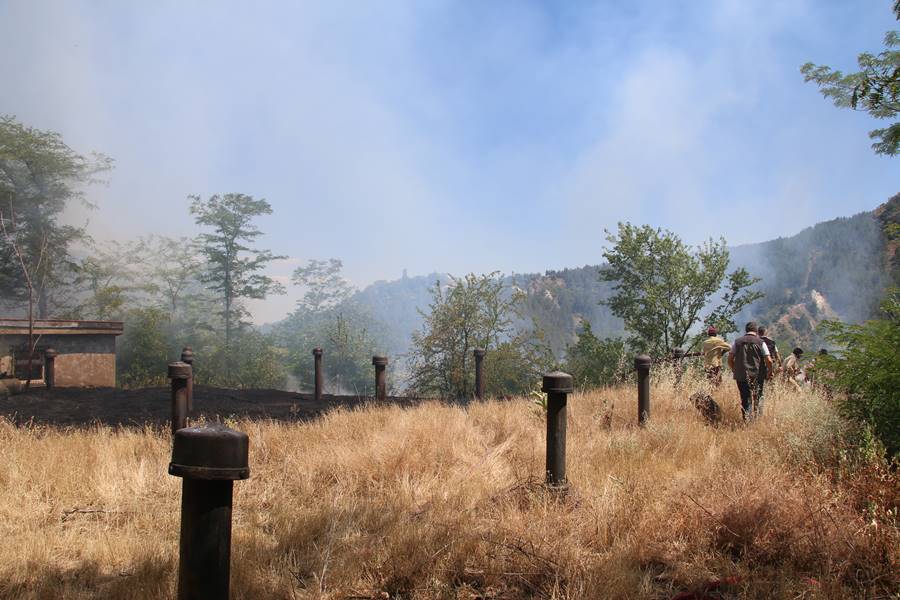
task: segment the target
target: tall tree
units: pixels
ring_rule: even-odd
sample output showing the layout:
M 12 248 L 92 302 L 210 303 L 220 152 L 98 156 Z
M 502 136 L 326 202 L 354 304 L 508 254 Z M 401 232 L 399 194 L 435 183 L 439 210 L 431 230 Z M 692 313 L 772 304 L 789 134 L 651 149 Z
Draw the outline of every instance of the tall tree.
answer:
M 353 290 L 349 283 L 341 276 L 342 262 L 338 259 L 331 258 L 326 260 L 309 260 L 305 266 L 298 267 L 292 274 L 292 280 L 295 285 L 302 286 L 306 288 L 303 298 L 298 301 L 298 307 L 311 312 L 320 312 L 325 309 L 332 308 L 349 298 Z
M 185 237 L 173 238 L 157 235 L 152 235 L 139 239 L 138 250 L 141 256 L 140 284 L 143 290 L 161 306 L 170 312 L 172 319 L 185 302 L 198 281 L 203 267 L 202 257 L 198 249 L 191 240 Z
M 717 242 L 710 240 L 695 249 L 689 247 L 674 233 L 645 225 L 640 227 L 620 222 L 617 235 L 607 232 L 607 240 L 613 245 L 602 254 L 610 264 L 599 272 L 602 280 L 614 283 L 614 293 L 605 303 L 615 315 L 623 319 L 626 329 L 632 334 L 628 341 L 632 348 L 659 356 L 668 354 L 673 348 L 686 346 L 693 328 L 700 323 L 715 324 L 724 332 L 736 331 L 734 316 L 744 307 L 763 296 L 750 288 L 759 280 L 740 267 L 728 275 L 728 282 L 722 300 L 712 305 L 713 296 L 721 290 L 729 262 L 729 253 L 723 238 Z M 700 314 L 711 305 L 705 318 Z
M 59 223 L 59 218 L 65 208 L 74 202 L 80 202 L 83 206 L 92 207 L 85 193 L 85 185 L 98 182 L 99 173 L 112 168 L 112 160 L 100 154 L 82 155 L 70 148 L 58 133 L 27 127 L 11 116 L 0 116 L 0 204 L 3 208 L 3 217 L 10 231 L 14 220 L 19 256 L 7 242 L 0 249 L 0 281 L 6 302 L 25 303 L 30 295 L 36 296 L 38 317 L 47 318 L 52 308 L 54 293 L 64 283 L 72 265 L 71 249 L 73 244 L 85 237 L 83 229 Z
M 860 71 L 847 73 L 829 67 L 808 62 L 800 68 L 806 82 L 812 81 L 818 85 L 823 96 L 832 99 L 835 106 L 868 113 L 876 119 L 894 119 L 900 112 L 900 34 L 896 31 L 887 31 L 884 40 L 885 49 L 876 55 L 866 52 L 859 54 L 857 60 Z M 873 130 L 868 135 L 875 141 L 872 146 L 876 153 L 893 156 L 900 152 L 900 121 L 886 127 Z M 900 21 L 900 0 L 896 0 L 893 6 L 894 15 Z
M 212 228 L 212 233 L 203 233 L 198 236 L 198 245 L 207 262 L 206 269 L 200 280 L 218 296 L 221 302 L 221 315 L 224 321 L 226 354 L 230 351 L 233 334 L 239 327 L 247 311 L 240 302 L 244 298 L 263 299 L 269 294 L 284 294 L 284 287 L 261 271 L 272 261 L 286 257 L 273 255 L 269 250 L 256 249 L 250 245 L 263 233 L 252 224 L 254 218 L 272 212 L 270 205 L 263 199 L 258 200 L 248 195 L 237 193 L 214 195 L 205 200 L 195 195 L 188 197 L 192 200 L 190 211 L 198 225 Z

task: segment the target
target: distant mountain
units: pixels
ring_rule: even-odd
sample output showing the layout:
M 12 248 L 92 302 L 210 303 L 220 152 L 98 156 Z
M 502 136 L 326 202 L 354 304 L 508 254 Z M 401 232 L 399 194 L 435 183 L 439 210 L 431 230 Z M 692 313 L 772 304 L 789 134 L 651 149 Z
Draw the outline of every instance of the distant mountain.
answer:
M 752 318 L 768 325 L 783 347 L 798 344 L 812 348 L 821 343 L 814 330 L 822 320 L 837 318 L 857 322 L 872 316 L 885 289 L 897 276 L 897 242 L 887 242 L 884 229 L 900 217 L 900 198 L 899 194 L 874 211 L 820 223 L 790 237 L 731 248 L 732 268 L 744 265 L 753 275 L 763 278 L 758 287 L 767 295 L 738 317 L 741 322 Z M 588 321 L 599 336 L 623 335 L 623 325 L 600 301 L 609 297 L 611 285 L 598 280 L 599 264 L 580 267 L 536 274 L 518 274 L 507 276 L 507 283 L 526 293 L 525 313 L 539 324 L 554 351 L 561 356 L 568 344 L 573 342 L 581 322 Z M 452 279 L 446 274 L 433 273 L 427 276 L 405 277 L 394 281 L 379 281 L 358 292 L 354 298 L 386 325 L 390 333 L 385 345 L 393 353 L 403 353 L 408 349 L 411 333 L 421 327 L 422 319 L 418 309 L 427 311 L 431 299 L 430 290 L 436 282 L 446 285 Z

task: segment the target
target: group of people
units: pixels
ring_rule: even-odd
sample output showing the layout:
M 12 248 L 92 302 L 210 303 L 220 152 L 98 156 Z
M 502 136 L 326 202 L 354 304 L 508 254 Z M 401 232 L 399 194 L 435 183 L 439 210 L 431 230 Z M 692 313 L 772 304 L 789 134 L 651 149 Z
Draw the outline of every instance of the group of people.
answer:
M 727 362 L 739 390 L 744 420 L 752 420 L 762 415 L 765 384 L 779 374 L 788 382 L 799 389 L 806 380 L 806 374 L 800 362 L 803 350 L 798 347 L 782 360 L 775 341 L 766 335 L 766 328 L 752 321 L 745 325 L 745 334 L 730 344 L 719 336 L 715 327 L 708 327 L 708 338 L 703 342 L 702 351 L 707 378 L 715 387 L 722 383 L 722 358 L 727 352 L 728 358 Z M 820 353 L 828 353 L 823 348 Z

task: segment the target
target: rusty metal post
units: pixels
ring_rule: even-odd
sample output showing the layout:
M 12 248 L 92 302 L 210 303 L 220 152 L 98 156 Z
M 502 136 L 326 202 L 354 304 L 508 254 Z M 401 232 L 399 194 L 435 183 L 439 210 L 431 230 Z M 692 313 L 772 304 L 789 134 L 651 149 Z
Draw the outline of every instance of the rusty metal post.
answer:
M 322 400 L 323 379 L 322 370 L 322 362 L 323 350 L 318 347 L 313 349 L 314 363 L 314 397 L 317 402 Z
M 234 480 L 248 479 L 250 473 L 248 462 L 249 440 L 247 434 L 216 424 L 211 426 L 179 429 L 173 437 L 172 459 L 168 471 L 171 476 L 183 477 L 177 599 L 182 600 L 227 600 L 229 596 L 231 533 Z
M 386 366 L 388 363 L 388 358 L 385 356 L 379 356 L 373 356 L 372 363 L 375 367 L 375 396 L 377 401 L 386 401 Z
M 475 398 L 481 401 L 484 397 L 483 363 L 486 351 L 480 348 L 474 349 L 475 367 Z
M 649 378 L 652 359 L 647 355 L 641 355 L 635 356 L 635 368 L 637 372 L 638 404 L 638 422 L 640 426 L 645 426 L 650 416 L 650 395 Z
M 171 380 L 171 410 L 172 416 L 171 425 L 173 435 L 178 430 L 187 426 L 188 404 L 188 385 L 191 375 L 191 367 L 187 363 L 181 362 L 173 362 L 168 364 L 168 376 Z
M 49 348 L 44 352 L 45 362 L 45 385 L 48 390 L 53 389 L 55 385 L 55 359 L 58 355 L 58 353 L 55 349 Z
M 194 354 L 190 346 L 185 346 L 182 351 L 181 356 L 181 361 L 189 365 L 191 368 L 190 376 L 188 380 L 187 393 L 188 393 L 187 408 L 189 412 L 193 410 L 193 372 Z
M 552 489 L 563 491 L 568 487 L 566 472 L 566 436 L 567 398 L 568 394 L 573 392 L 573 378 L 568 374 L 556 371 L 543 375 L 542 391 L 548 395 L 547 408 L 546 464 L 546 477 L 548 486 Z

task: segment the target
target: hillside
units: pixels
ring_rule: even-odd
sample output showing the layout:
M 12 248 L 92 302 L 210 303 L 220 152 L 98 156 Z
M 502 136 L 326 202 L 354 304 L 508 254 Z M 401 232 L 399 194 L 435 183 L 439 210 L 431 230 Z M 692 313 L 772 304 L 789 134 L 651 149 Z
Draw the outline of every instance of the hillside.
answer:
M 817 224 L 789 237 L 731 248 L 732 267 L 743 266 L 762 279 L 759 287 L 767 296 L 739 316 L 741 320 L 753 318 L 770 325 L 783 346 L 798 344 L 813 347 L 821 343 L 814 331 L 821 320 L 837 318 L 859 322 L 872 315 L 885 287 L 897 276 L 896 241 L 887 243 L 884 233 L 885 226 L 900 223 L 900 197 L 899 193 L 876 210 Z M 594 331 L 603 337 L 622 334 L 622 323 L 598 302 L 610 294 L 610 285 L 598 281 L 599 264 L 542 273 L 507 276 L 507 283 L 527 293 L 525 318 L 533 318 L 544 331 L 554 352 L 561 356 L 567 344 L 573 342 L 581 320 L 590 322 Z M 388 348 L 394 353 L 406 352 L 410 334 L 422 324 L 417 309 L 427 310 L 430 299 L 429 290 L 437 280 L 446 285 L 449 275 L 433 273 L 427 276 L 406 277 L 393 281 L 379 281 L 357 293 L 355 298 L 390 329 Z

